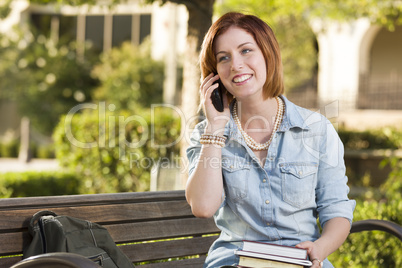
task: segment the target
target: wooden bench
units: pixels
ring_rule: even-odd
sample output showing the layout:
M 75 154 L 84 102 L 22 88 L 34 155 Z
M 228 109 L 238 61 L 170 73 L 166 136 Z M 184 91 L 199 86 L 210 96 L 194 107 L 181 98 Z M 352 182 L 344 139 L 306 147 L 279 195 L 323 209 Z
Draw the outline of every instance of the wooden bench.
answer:
M 23 248 L 30 243 L 31 238 L 28 232 L 27 227 L 33 214 L 40 210 L 50 210 L 60 215 L 67 215 L 99 223 L 108 229 L 114 240 L 125 254 L 137 265 L 145 268 L 182 267 L 201 267 L 204 261 L 209 248 L 219 232 L 212 219 L 200 219 L 193 216 L 184 196 L 184 191 L 170 191 L 166 192 L 149 192 L 106 194 L 63 196 L 18 198 L 0 199 L 0 257 L 0 267 L 9 267 L 21 260 Z M 353 223 L 352 232 L 376 229 L 386 231 L 398 236 L 402 241 L 402 231 L 399 225 L 383 221 L 370 220 Z M 154 263 L 140 264 L 147 261 L 151 261 Z M 169 260 L 169 262 L 161 262 L 161 260 Z

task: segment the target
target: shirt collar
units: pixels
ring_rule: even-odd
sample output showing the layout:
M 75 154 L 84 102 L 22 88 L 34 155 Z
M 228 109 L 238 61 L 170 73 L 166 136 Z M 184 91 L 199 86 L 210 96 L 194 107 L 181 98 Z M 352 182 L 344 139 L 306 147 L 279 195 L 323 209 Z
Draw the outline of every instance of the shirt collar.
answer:
M 230 114 L 230 119 L 228 123 L 226 125 L 224 131 L 224 136 L 225 136 L 231 139 L 234 139 L 240 142 L 241 143 L 243 139 L 242 138 L 241 134 L 235 122 L 233 117 L 232 112 Z M 230 111 L 233 111 L 233 108 L 235 101 L 232 101 L 229 106 L 230 110 Z
M 307 130 L 311 128 L 307 126 L 303 117 L 298 110 L 296 105 L 288 100 L 285 96 L 281 95 L 280 97 L 284 100 L 285 106 L 285 111 L 282 122 L 278 131 L 282 131 L 283 132 L 296 127 L 305 130 Z
M 229 121 L 226 125 L 224 131 L 224 136 L 231 137 L 236 133 L 237 127 L 235 123 L 231 112 Z M 233 111 L 233 109 L 234 101 L 232 101 L 229 106 L 230 110 L 231 111 Z

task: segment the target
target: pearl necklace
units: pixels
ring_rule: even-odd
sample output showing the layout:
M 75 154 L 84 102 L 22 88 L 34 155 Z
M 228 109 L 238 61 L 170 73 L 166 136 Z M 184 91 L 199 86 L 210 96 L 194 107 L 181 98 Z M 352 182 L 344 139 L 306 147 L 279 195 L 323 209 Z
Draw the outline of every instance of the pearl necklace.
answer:
M 277 130 L 278 129 L 283 117 L 284 109 L 284 104 L 282 99 L 276 96 L 276 100 L 278 105 L 278 110 L 276 116 L 273 130 L 269 140 L 266 142 L 262 144 L 257 142 L 243 130 L 240 120 L 237 113 L 237 102 L 234 103 L 233 112 L 234 121 L 238 127 L 244 138 L 246 143 L 251 149 L 260 151 L 263 150 L 267 150 L 269 147 L 271 143 L 274 136 L 274 134 Z

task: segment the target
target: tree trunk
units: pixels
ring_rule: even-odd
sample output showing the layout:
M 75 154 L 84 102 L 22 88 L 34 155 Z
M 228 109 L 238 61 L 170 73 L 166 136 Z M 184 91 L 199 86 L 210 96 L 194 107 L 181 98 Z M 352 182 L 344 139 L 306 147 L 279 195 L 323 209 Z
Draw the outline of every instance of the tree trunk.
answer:
M 199 120 L 196 120 L 199 103 L 200 71 L 198 61 L 200 51 L 203 39 L 212 22 L 213 5 L 216 0 L 208 0 L 196 1 L 177 1 L 185 4 L 189 13 L 188 26 L 187 44 L 183 66 L 183 83 L 181 105 L 182 112 L 185 116 L 185 122 L 182 122 L 182 126 L 185 130 L 185 136 L 181 141 L 180 146 L 181 150 L 182 168 L 181 166 L 183 188 L 187 180 L 187 172 L 188 164 L 185 152 L 188 146 L 188 142 L 191 131 L 195 124 Z

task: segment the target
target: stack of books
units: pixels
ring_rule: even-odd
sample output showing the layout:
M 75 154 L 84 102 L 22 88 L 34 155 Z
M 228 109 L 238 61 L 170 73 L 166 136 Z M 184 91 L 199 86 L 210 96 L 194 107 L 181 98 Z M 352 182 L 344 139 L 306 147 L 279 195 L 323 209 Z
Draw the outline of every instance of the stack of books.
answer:
M 240 259 L 238 267 L 251 268 L 302 268 L 306 266 L 311 266 L 312 262 L 308 260 L 307 250 L 299 248 L 287 246 L 278 245 L 269 243 L 258 242 L 252 241 L 243 241 L 243 250 L 236 250 L 234 254 L 239 255 Z

